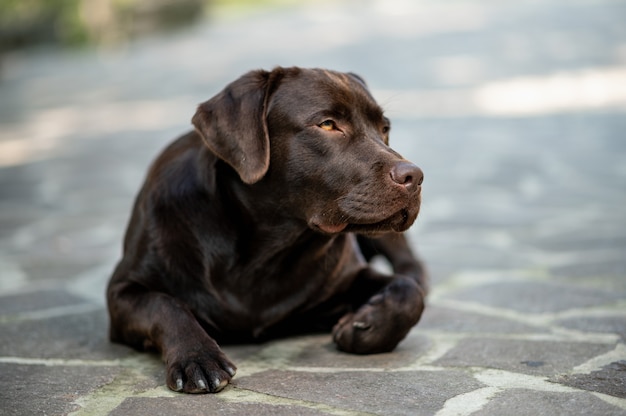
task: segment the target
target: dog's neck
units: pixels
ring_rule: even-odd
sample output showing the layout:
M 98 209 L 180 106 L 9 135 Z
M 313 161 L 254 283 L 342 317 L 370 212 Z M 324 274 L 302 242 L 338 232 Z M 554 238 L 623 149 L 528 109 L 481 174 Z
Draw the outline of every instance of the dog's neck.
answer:
M 241 235 L 247 235 L 246 243 L 254 246 L 260 242 L 284 250 L 300 242 L 314 242 L 320 249 L 331 245 L 337 237 L 325 235 L 311 229 L 307 224 L 306 220 L 293 216 L 292 211 L 285 206 L 281 206 L 281 201 L 287 201 L 287 196 L 282 194 L 282 190 L 275 187 L 267 186 L 267 182 L 263 181 L 250 185 L 243 182 L 233 169 L 207 149 L 203 149 L 200 159 L 199 173 L 202 177 L 201 183 L 205 184 L 206 190 L 209 194 L 215 196 L 214 200 L 224 204 L 223 209 L 230 213 L 231 218 L 239 218 L 236 226 L 241 228 Z

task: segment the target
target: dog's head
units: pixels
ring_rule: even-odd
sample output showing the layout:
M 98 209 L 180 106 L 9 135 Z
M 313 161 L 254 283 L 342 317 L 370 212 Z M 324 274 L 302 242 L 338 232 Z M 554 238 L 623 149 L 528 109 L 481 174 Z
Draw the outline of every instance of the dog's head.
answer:
M 258 194 L 271 198 L 292 216 L 305 221 L 313 229 L 328 234 L 350 231 L 368 233 L 407 230 L 419 213 L 422 171 L 388 146 L 390 123 L 372 97 L 362 79 L 356 75 L 318 69 L 278 68 L 270 72 L 254 70 L 230 84 L 216 96 L 199 106 L 193 120 L 194 125 L 211 151 L 234 169 L 246 185 L 264 190 Z

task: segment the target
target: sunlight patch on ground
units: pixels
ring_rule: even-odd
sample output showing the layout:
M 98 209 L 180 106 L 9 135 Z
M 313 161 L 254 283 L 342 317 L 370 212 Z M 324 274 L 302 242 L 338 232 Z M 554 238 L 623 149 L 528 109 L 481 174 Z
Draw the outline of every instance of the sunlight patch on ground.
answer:
M 594 110 L 611 110 L 626 111 L 626 67 L 616 67 L 594 68 L 586 70 L 554 73 L 543 76 L 534 76 L 518 77 L 485 83 L 473 88 L 466 88 L 431 90 L 378 90 L 373 92 L 388 108 L 390 116 L 406 118 L 477 116 L 517 117 L 532 116 Z
M 87 109 L 83 106 L 69 106 L 43 110 L 32 115 L 30 121 L 15 128 L 3 128 L 0 132 L 0 167 L 17 165 L 49 157 L 55 149 L 72 140 L 81 140 L 124 131 L 158 131 L 187 122 L 191 129 L 190 113 L 197 103 L 190 97 L 182 96 L 174 99 L 132 101 L 103 103 L 99 105 L 90 105 Z
M 477 89 L 473 95 L 477 105 L 481 110 L 491 115 L 531 115 L 560 112 L 565 111 L 601 109 L 622 106 L 626 109 L 626 67 L 595 69 L 576 72 L 561 72 L 545 77 L 522 77 L 509 80 L 488 83 Z
M 626 111 L 626 66 L 618 66 L 549 74 L 544 76 L 533 76 L 519 77 L 483 83 L 473 88 L 455 88 L 431 90 L 374 90 L 374 94 L 387 110 L 391 118 L 463 117 L 472 116 L 501 117 L 522 117 L 595 110 Z M 70 140 L 77 140 L 125 131 L 156 131 L 179 125 L 190 119 L 189 112 L 196 104 L 192 97 L 182 96 L 172 99 L 113 102 L 90 106 L 87 110 L 81 106 L 69 106 L 41 111 L 33 114 L 29 122 L 15 128 L 4 128 L 0 133 L 0 167 L 17 165 L 48 157 L 57 149 Z

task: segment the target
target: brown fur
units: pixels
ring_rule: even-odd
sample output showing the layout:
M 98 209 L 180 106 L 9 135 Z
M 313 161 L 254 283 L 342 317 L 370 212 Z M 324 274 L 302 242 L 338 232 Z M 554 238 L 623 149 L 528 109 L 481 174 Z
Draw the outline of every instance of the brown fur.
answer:
M 419 211 L 422 172 L 388 146 L 389 123 L 359 76 L 317 69 L 277 68 L 271 72 L 253 71 L 239 78 L 214 97 L 199 106 L 193 120 L 196 130 L 177 139 L 156 159 L 137 198 L 124 241 L 124 254 L 110 281 L 107 295 L 111 323 L 110 340 L 160 352 L 167 366 L 166 383 L 171 389 L 191 393 L 220 391 L 234 376 L 235 368 L 216 342 L 249 341 L 304 331 L 332 330 L 334 340 L 340 350 L 361 354 L 391 351 L 418 321 L 424 308 L 425 280 L 422 264 L 414 258 L 402 233 L 413 223 Z M 377 254 L 386 256 L 394 270 L 392 275 L 376 272 L 366 262 Z

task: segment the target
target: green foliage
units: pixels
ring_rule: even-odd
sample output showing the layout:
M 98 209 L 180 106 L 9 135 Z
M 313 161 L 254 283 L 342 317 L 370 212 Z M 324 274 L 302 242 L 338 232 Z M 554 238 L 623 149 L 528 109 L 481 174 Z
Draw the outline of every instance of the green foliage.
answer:
M 17 48 L 42 43 L 48 43 L 74 46 L 88 44 L 113 43 L 148 32 L 187 25 L 203 16 L 207 8 L 213 13 L 219 14 L 219 10 L 246 11 L 297 3 L 297 0 L 0 0 L 0 50 Z
M 0 47 L 8 48 L 43 42 L 60 42 L 68 44 L 75 44 L 84 42 L 87 37 L 86 32 L 79 15 L 80 0 L 0 0 Z

